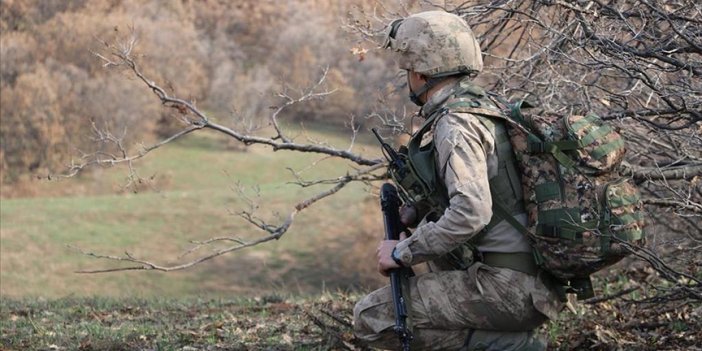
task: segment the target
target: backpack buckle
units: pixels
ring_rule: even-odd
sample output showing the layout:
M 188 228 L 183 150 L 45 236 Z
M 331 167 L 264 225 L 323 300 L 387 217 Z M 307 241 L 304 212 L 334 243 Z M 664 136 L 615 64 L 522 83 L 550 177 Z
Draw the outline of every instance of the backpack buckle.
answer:
M 604 210 L 603 219 L 603 223 L 607 226 L 609 226 L 611 222 L 611 212 L 609 208 L 605 208 Z
M 545 148 L 545 143 L 541 142 L 539 142 L 529 141 L 528 146 L 528 148 L 529 152 L 534 153 L 543 153 L 547 150 Z
M 561 233 L 561 229 L 560 227 L 546 224 L 540 224 L 539 227 L 539 233 L 543 236 L 544 236 L 555 238 L 560 238 Z

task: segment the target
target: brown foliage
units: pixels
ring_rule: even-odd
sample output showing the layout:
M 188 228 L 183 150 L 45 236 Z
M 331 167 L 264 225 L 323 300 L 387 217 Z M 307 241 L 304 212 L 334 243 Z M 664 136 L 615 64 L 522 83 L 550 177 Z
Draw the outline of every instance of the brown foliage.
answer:
M 287 110 L 285 116 L 299 120 L 321 120 L 344 124 L 351 115 L 366 116 L 377 106 L 377 89 L 393 76 L 392 63 L 376 55 L 366 55 L 362 62 L 349 49 L 361 44 L 351 41 L 341 28 L 341 16 L 355 3 L 339 4 L 333 1 L 309 0 L 287 3 L 272 1 L 190 1 L 174 2 L 123 0 L 84 2 L 6 1 L 1 3 L 0 28 L 0 85 L 3 91 L 2 127 L 0 155 L 4 182 L 11 182 L 23 174 L 44 175 L 50 169 L 59 169 L 73 158 L 95 151 L 95 145 L 91 140 L 91 121 L 117 135 L 124 135 L 124 143 L 131 150 L 138 150 L 138 143 L 156 136 L 165 137 L 181 129 L 187 116 L 176 110 L 156 107 L 129 77 L 109 74 L 91 51 L 99 51 L 103 43 L 126 38 L 134 33 L 138 40 L 134 54 L 145 73 L 171 93 L 193 101 L 213 113 L 213 118 L 226 121 L 241 129 L 254 128 L 264 123 L 270 107 L 283 103 L 274 96 L 280 90 L 294 98 L 302 94 L 301 89 L 315 83 L 324 69 L 329 68 L 324 88 L 336 91 L 325 100 L 315 100 Z M 23 129 L 15 130 L 19 122 Z
M 5 84 L 13 84 L 19 75 L 29 71 L 32 67 L 37 58 L 37 42 L 35 38 L 28 33 L 24 32 L 10 32 L 0 36 L 0 69 L 0 80 Z
M 62 97 L 58 95 L 59 87 L 65 84 L 70 87 L 70 74 L 81 74 L 75 71 L 61 72 L 52 72 L 43 67 L 39 67 L 36 71 L 19 76 L 13 87 L 2 89 L 0 109 L 3 116 L 3 121 L 0 131 L 3 141 L 3 168 L 9 170 L 3 175 L 10 179 L 16 178 L 19 170 L 33 172 L 42 170 L 51 165 L 52 154 L 58 153 L 67 154 L 69 147 L 66 136 L 68 121 L 68 115 L 64 114 L 59 101 Z

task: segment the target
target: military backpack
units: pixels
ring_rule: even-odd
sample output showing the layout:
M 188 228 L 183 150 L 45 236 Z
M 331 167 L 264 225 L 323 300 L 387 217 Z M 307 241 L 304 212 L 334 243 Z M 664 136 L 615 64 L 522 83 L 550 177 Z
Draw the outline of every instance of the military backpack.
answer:
M 429 185 L 408 192 L 419 198 L 433 198 L 432 205 L 447 203 L 442 196 L 421 194 L 439 189 L 434 165 L 426 160 L 429 150 L 413 147 L 423 130 L 447 113 L 469 113 L 478 118 L 495 137 L 497 145 L 508 144 L 513 151 L 509 154 L 497 147 L 500 163 L 515 163 L 520 175 L 516 177 L 521 184 L 514 184 L 514 167 L 508 164 L 501 168 L 497 178 L 490 181 L 493 204 L 493 219 L 488 227 L 504 219 L 528 238 L 532 246 L 537 265 L 555 278 L 570 291 L 577 293 L 580 299 L 593 296 L 589 275 L 619 261 L 631 252 L 631 245 L 642 245 L 644 241 L 644 216 L 638 190 L 632 180 L 619 174 L 619 167 L 626 152 L 624 139 L 614 128 L 605 124 L 596 114 L 578 115 L 564 115 L 545 113 L 523 114 L 521 103 L 510 104 L 498 97 L 486 94 L 482 89 L 462 82 L 463 88 L 444 105 L 444 109 L 431 116 L 410 142 L 407 159 L 414 176 L 421 179 L 419 183 Z M 522 204 L 515 206 L 504 196 L 499 196 L 510 183 L 523 192 Z M 527 213 L 528 222 L 525 227 L 513 217 L 516 207 Z M 395 179 L 401 183 L 412 184 L 415 180 Z

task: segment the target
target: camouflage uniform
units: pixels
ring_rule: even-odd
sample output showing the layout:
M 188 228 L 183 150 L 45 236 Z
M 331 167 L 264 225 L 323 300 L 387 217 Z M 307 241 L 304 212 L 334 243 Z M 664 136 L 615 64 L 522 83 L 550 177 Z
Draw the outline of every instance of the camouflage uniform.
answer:
M 550 318 L 555 318 L 561 307 L 557 294 L 542 277 L 476 262 L 465 270 L 455 270 L 444 261 L 447 253 L 473 238 L 479 252 L 496 253 L 531 253 L 531 248 L 522 234 L 503 221 L 480 237 L 476 237 L 492 219 L 492 200 L 488 180 L 497 175 L 499 162 L 494 137 L 476 116 L 466 113 L 449 113 L 436 118 L 429 136 L 436 150 L 435 162 L 438 176 L 448 191 L 449 204 L 443 215 L 434 222 L 422 220 L 411 237 L 397 244 L 396 251 L 404 266 L 428 262 L 432 272 L 411 278 L 409 284 L 409 303 L 414 336 L 413 349 L 438 349 L 523 350 L 540 348 L 531 332 Z M 471 31 L 461 18 L 442 12 L 434 11 L 411 16 L 401 24 L 394 22 L 384 45 L 398 52 L 400 68 L 424 74 L 434 80 L 459 74 L 469 75 L 482 69 L 479 47 Z M 397 350 L 399 343 L 393 330 L 395 314 L 390 289 L 386 287 L 371 293 L 359 301 L 354 310 L 355 335 L 375 347 Z M 454 79 L 433 94 L 419 113 L 426 118 L 441 110 L 458 89 L 461 81 Z M 524 224 L 527 215 L 520 214 L 514 217 Z
M 450 204 L 442 217 L 436 222 L 422 221 L 410 238 L 399 243 L 396 248 L 404 265 L 408 266 L 427 261 L 433 272 L 410 278 L 410 309 L 415 339 L 412 346 L 419 349 L 456 349 L 462 347 L 471 330 L 477 330 L 471 337 L 471 349 L 481 345 L 500 350 L 515 349 L 529 349 L 528 344 L 533 341 L 529 332 L 557 314 L 561 306 L 556 293 L 544 284 L 543 279 L 506 268 L 498 268 L 477 262 L 465 270 L 448 270 L 442 256 L 479 233 L 492 218 L 491 199 L 488 180 L 496 174 L 498 161 L 495 153 L 494 138 L 475 116 L 463 113 L 443 115 L 434 125 L 433 136 L 438 154 L 437 165 L 450 197 Z M 398 340 L 392 329 L 394 325 L 394 309 L 389 288 L 385 287 L 373 292 L 359 301 L 354 310 L 355 328 L 356 335 L 373 346 L 392 349 L 398 347 Z M 531 252 L 531 248 L 521 234 L 502 221 L 476 243 L 480 252 Z M 457 84 L 446 86 L 433 95 L 420 112 L 426 117 L 441 108 L 454 91 Z M 525 223 L 525 215 L 517 218 Z

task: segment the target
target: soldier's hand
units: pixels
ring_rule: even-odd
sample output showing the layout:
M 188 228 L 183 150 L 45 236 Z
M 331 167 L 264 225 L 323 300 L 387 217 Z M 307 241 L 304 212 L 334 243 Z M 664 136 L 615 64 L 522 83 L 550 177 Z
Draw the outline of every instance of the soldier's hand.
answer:
M 391 255 L 393 250 L 399 241 L 397 240 L 382 240 L 377 249 L 378 267 L 378 271 L 384 276 L 388 276 L 390 270 L 401 267 L 392 259 Z M 400 234 L 400 239 L 402 240 L 406 239 L 406 235 L 404 232 Z
M 417 212 L 415 207 L 410 205 L 402 205 L 399 210 L 400 214 L 400 220 L 405 226 L 410 227 L 416 222 L 417 218 Z

